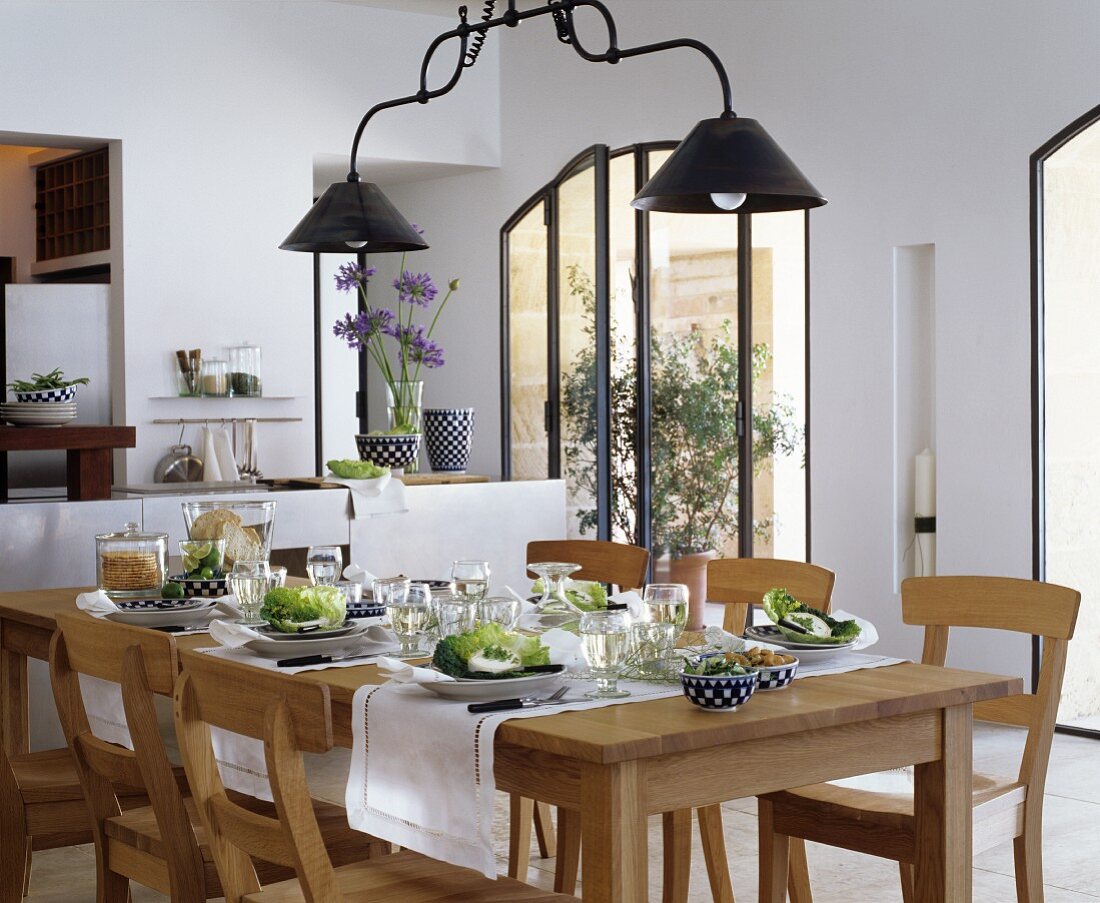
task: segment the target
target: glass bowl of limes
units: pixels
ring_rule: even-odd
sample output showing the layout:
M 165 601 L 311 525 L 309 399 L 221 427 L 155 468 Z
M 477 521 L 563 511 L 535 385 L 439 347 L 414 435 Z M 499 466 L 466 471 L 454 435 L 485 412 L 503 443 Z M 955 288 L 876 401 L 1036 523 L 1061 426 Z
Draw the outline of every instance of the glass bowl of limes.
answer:
M 185 597 L 203 596 L 210 597 L 226 594 L 225 563 L 225 539 L 211 539 L 207 540 L 186 540 L 178 542 L 182 569 L 181 574 L 170 578 L 170 582 L 181 585 Z

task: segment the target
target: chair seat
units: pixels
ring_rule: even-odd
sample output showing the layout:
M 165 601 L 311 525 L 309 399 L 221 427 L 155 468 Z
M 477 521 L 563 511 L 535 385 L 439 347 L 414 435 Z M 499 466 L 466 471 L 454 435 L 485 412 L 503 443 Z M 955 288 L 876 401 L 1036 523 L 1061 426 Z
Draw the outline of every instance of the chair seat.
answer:
M 340 887 L 346 898 L 374 903 L 429 903 L 433 901 L 445 901 L 477 903 L 509 903 L 521 901 L 536 903 L 573 900 L 577 898 L 540 890 L 505 877 L 492 880 L 474 871 L 433 860 L 407 850 L 391 855 L 338 868 L 335 872 Z M 268 886 L 258 893 L 243 896 L 245 903 L 302 903 L 305 899 L 297 879 Z
M 19 790 L 25 803 L 41 803 L 83 800 L 83 793 L 71 754 L 67 748 L 60 748 L 15 755 L 9 759 Z

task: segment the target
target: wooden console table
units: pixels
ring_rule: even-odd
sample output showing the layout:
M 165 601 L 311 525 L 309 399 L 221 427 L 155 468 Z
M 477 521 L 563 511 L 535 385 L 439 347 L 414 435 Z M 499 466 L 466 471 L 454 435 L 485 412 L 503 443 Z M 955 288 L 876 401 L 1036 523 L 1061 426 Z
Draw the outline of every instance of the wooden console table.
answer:
M 116 448 L 133 448 L 136 444 L 136 428 L 132 426 L 84 425 L 42 428 L 0 426 L 0 498 L 0 502 L 7 502 L 7 467 L 6 454 L 10 451 L 30 451 L 63 450 L 67 451 L 67 496 L 69 500 L 109 499 L 111 495 L 112 475 L 112 450 Z

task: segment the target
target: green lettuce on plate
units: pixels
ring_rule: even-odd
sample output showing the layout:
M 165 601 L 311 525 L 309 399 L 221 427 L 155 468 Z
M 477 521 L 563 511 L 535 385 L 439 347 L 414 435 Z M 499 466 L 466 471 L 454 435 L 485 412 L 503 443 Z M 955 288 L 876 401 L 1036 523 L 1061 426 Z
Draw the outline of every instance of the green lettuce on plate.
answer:
M 773 588 L 763 596 L 763 611 L 790 642 L 812 644 L 831 645 L 847 643 L 860 637 L 861 629 L 855 620 L 838 621 L 827 614 L 798 601 L 783 588 Z M 803 633 L 780 624 L 781 619 L 803 626 L 809 632 Z
M 376 465 L 372 462 L 355 459 L 335 459 L 327 462 L 327 467 L 335 476 L 345 479 L 375 479 L 390 473 L 390 468 Z
M 550 664 L 549 649 L 542 644 L 538 637 L 530 637 L 507 632 L 499 624 L 487 623 L 472 631 L 443 638 L 436 646 L 432 663 L 437 670 L 456 678 L 500 679 L 518 676 L 527 666 Z
M 330 585 L 296 587 L 278 587 L 266 593 L 259 615 L 278 631 L 288 633 L 298 632 L 303 624 L 320 624 L 322 629 L 339 627 L 346 620 L 346 595 L 341 589 Z
M 566 596 L 580 611 L 592 611 L 606 608 L 608 604 L 608 594 L 604 585 L 594 581 L 582 581 L 568 580 L 566 584 Z M 532 589 L 532 594 L 541 595 L 544 591 L 544 585 L 541 578 L 534 582 Z

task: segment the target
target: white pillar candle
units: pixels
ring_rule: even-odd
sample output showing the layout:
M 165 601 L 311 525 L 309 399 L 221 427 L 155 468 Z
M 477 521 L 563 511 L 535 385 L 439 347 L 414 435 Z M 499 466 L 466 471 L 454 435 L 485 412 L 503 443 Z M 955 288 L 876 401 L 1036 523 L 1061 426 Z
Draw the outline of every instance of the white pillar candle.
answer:
M 926 447 L 915 457 L 915 504 L 914 508 L 916 517 L 934 517 L 936 513 L 935 492 L 935 455 Z M 917 533 L 915 537 L 915 549 L 914 572 L 916 576 L 934 576 L 936 572 L 935 552 L 936 548 L 936 533 Z

